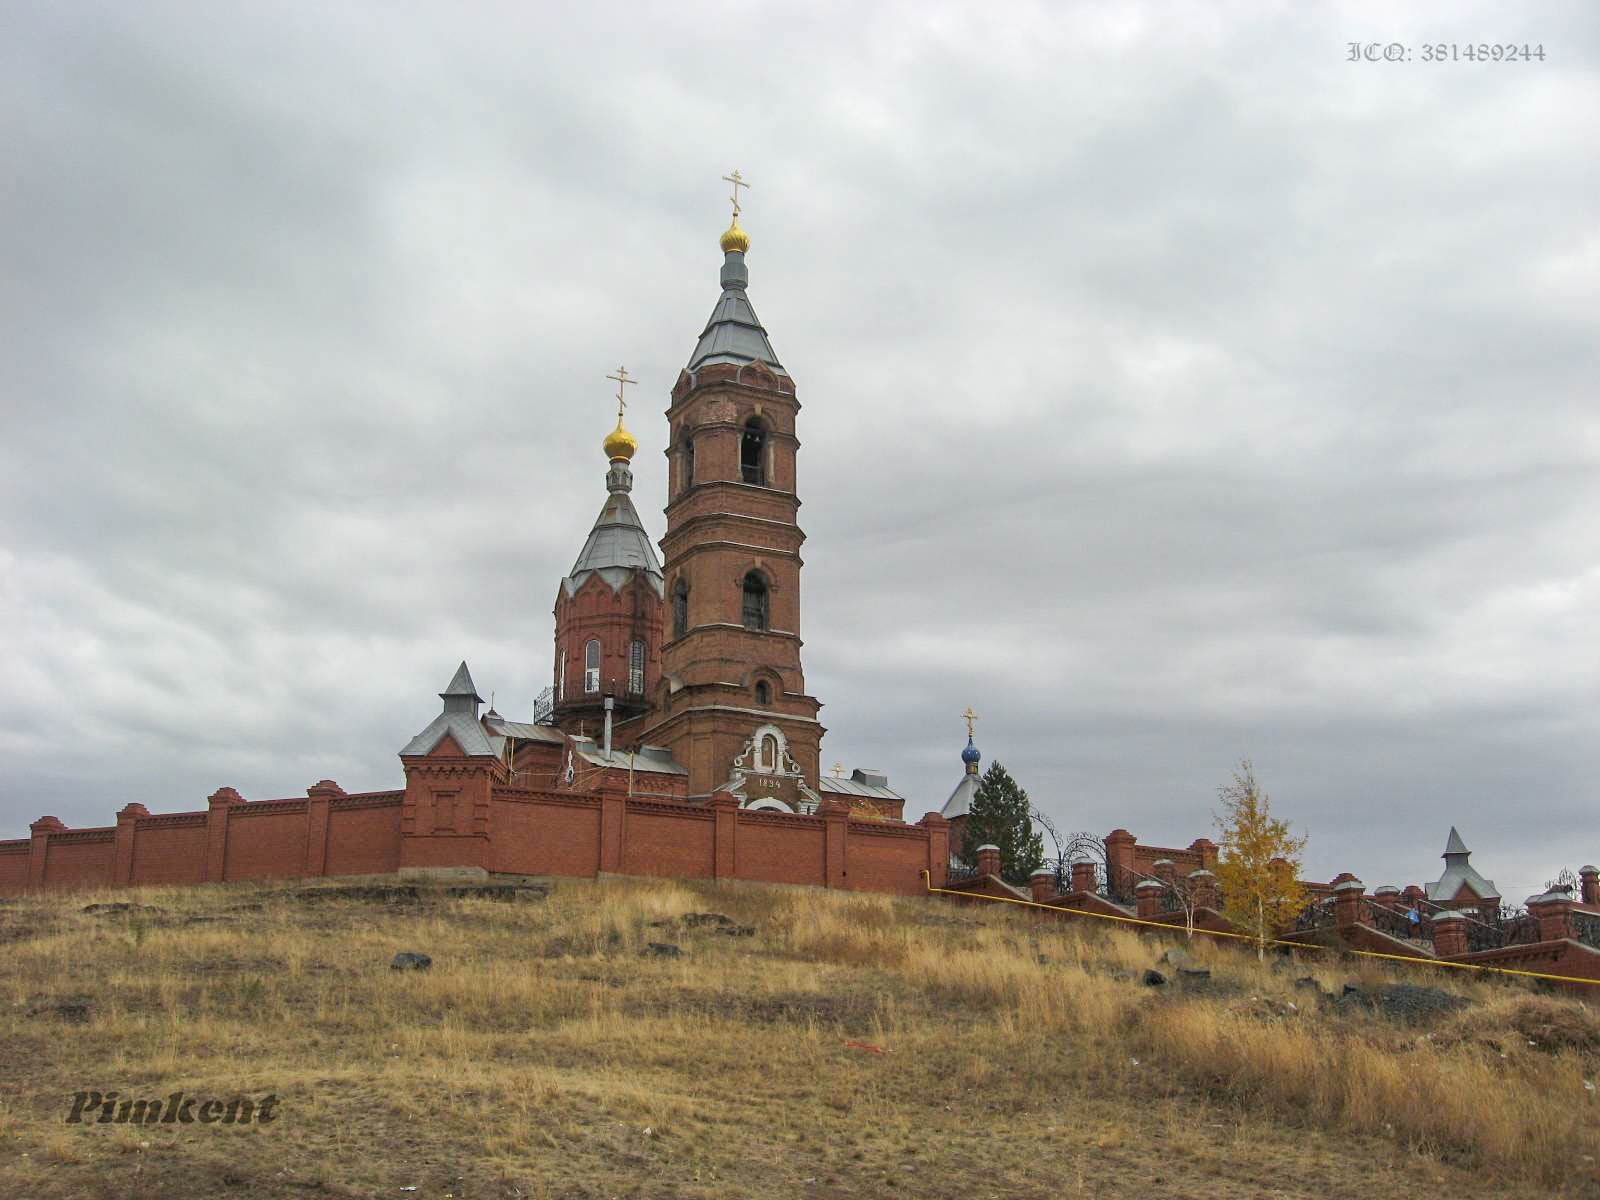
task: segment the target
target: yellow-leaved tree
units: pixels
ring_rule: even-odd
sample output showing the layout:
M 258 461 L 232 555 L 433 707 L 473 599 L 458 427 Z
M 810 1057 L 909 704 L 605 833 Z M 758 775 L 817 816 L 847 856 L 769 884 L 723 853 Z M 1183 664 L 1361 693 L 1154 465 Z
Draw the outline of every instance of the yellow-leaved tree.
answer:
M 1230 783 L 1217 789 L 1223 810 L 1214 817 L 1220 833 L 1217 873 L 1225 917 L 1257 940 L 1258 958 L 1264 958 L 1265 942 L 1297 915 L 1305 900 L 1299 877 L 1306 837 L 1293 835 L 1287 822 L 1272 817 L 1269 798 L 1256 781 L 1250 759 L 1242 759 Z

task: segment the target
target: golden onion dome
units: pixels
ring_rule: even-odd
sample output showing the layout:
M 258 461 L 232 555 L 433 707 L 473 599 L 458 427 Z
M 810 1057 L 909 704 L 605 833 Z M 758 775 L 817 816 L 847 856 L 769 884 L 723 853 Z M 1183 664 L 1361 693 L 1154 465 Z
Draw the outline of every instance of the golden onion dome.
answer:
M 631 433 L 626 430 L 619 415 L 617 427 L 604 440 L 603 447 L 608 459 L 630 461 L 637 449 L 638 442 Z
M 737 215 L 735 215 L 728 230 L 721 235 L 720 244 L 724 253 L 735 251 L 743 253 L 748 250 L 750 240 L 748 234 L 738 224 Z

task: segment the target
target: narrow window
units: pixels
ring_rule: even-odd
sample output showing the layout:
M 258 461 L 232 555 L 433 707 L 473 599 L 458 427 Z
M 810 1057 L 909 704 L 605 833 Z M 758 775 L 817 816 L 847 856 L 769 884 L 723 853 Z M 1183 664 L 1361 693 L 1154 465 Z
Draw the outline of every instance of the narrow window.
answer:
M 673 595 L 674 637 L 682 637 L 688 632 L 689 624 L 689 588 L 687 582 L 680 578 L 675 585 Z
M 592 639 L 586 643 L 585 652 L 585 693 L 597 693 L 600 689 L 600 668 L 601 644 L 598 639 Z
M 777 769 L 778 744 L 776 738 L 769 734 L 762 739 L 760 755 L 760 768 L 767 771 L 773 771 Z
M 743 624 L 746 629 L 758 631 L 767 630 L 769 621 L 769 599 L 767 585 L 757 572 L 751 571 L 745 577 L 743 583 Z
M 741 471 L 743 483 L 759 485 L 766 485 L 766 444 L 767 436 L 765 426 L 758 418 L 752 417 L 746 422 L 741 439 Z
M 763 680 L 756 683 L 755 692 L 756 701 L 759 705 L 766 706 L 770 704 L 771 700 L 771 689 L 769 683 Z
M 692 434 L 684 433 L 683 438 L 683 477 L 682 490 L 687 490 L 694 484 L 694 469 L 695 465 L 694 446 L 694 439 Z
M 567 649 L 563 648 L 560 655 L 559 670 L 557 680 L 557 700 L 564 700 L 565 694 L 565 681 L 567 662 Z
M 643 641 L 635 640 L 630 644 L 629 659 L 629 694 L 634 695 L 642 694 L 644 690 L 644 675 L 645 647 Z

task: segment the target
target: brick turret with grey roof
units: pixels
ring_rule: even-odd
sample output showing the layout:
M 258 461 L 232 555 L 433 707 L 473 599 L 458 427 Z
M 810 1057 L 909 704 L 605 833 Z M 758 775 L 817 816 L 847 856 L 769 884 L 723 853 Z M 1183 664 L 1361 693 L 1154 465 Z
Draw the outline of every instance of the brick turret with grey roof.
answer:
M 469 756 L 484 755 L 498 757 L 503 753 L 504 737 L 487 733 L 479 719 L 478 712 L 483 699 L 477 692 L 466 663 L 462 661 L 447 687 L 439 695 L 443 703 L 442 712 L 420 733 L 410 740 L 400 752 L 401 756 L 421 756 L 431 754 L 448 734 L 463 753 Z
M 1458 899 L 1464 887 L 1479 901 L 1498 901 L 1501 895 L 1493 882 L 1482 875 L 1468 863 L 1470 853 L 1457 829 L 1451 826 L 1443 856 L 1446 864 L 1445 871 L 1438 881 L 1428 884 L 1426 890 L 1427 899 L 1435 903 L 1447 903 Z

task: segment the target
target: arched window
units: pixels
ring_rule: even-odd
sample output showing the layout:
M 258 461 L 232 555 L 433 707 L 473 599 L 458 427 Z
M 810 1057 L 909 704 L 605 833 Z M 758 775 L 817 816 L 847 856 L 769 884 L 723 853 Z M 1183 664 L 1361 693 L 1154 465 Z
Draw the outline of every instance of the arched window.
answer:
M 764 631 L 769 627 L 769 598 L 768 587 L 760 574 L 755 571 L 749 571 L 743 580 L 743 624 L 746 629 Z
M 741 473 L 743 481 L 748 484 L 765 485 L 767 481 L 766 474 L 766 448 L 767 436 L 766 427 L 759 418 L 752 417 L 745 424 L 741 440 Z
M 689 588 L 686 580 L 680 578 L 674 586 L 673 599 L 674 637 L 683 637 L 689 630 Z
M 597 693 L 600 689 L 600 670 L 601 644 L 598 639 L 590 639 L 585 646 L 585 682 L 584 689 L 586 693 Z
M 778 767 L 778 743 L 775 737 L 769 734 L 762 738 L 760 746 L 760 766 L 763 771 L 775 771 Z
M 557 682 L 557 700 L 565 700 L 565 681 L 567 661 L 567 649 L 563 647 L 560 654 L 559 667 Z
M 685 432 L 682 436 L 682 453 L 683 465 L 682 490 L 688 490 L 694 483 L 695 456 L 694 451 L 694 439 L 692 434 Z
M 643 641 L 635 640 L 630 644 L 629 659 L 629 694 L 634 695 L 642 694 L 644 690 L 645 660 L 645 646 Z
M 759 680 L 755 686 L 755 699 L 758 704 L 764 706 L 769 705 L 771 701 L 771 688 L 769 683 L 764 680 Z

